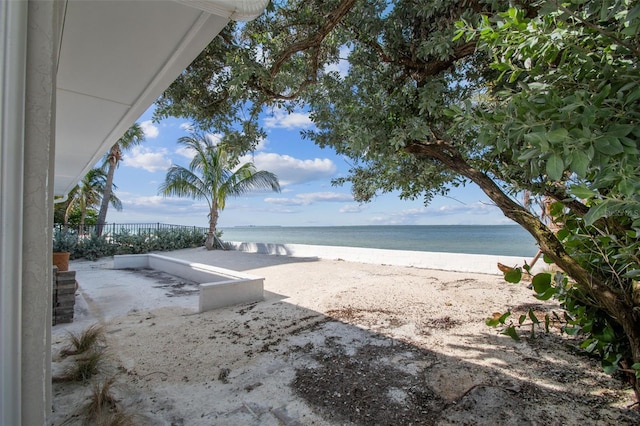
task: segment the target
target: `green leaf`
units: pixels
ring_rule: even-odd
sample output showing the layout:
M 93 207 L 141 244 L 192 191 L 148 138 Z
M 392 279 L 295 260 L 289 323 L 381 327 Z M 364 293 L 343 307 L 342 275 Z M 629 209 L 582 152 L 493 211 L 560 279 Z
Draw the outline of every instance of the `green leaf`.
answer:
M 568 137 L 568 132 L 567 130 L 563 128 L 559 128 L 546 133 L 546 138 L 549 142 L 553 144 L 553 143 L 557 144 L 564 143 L 565 141 Z
M 585 152 L 581 151 L 577 151 L 571 154 L 571 171 L 575 172 L 579 177 L 583 178 L 586 176 L 587 172 L 590 162 L 589 156 Z
M 631 368 L 637 371 L 635 373 L 636 377 L 636 378 L 640 378 L 640 363 L 634 363 L 631 367 Z
M 539 324 L 540 322 L 536 316 L 535 315 L 532 309 L 529 309 L 528 315 L 531 320 L 534 324 Z
M 594 147 L 600 152 L 606 155 L 614 155 L 622 153 L 624 151 L 623 146 L 618 138 L 614 136 L 610 136 L 605 134 L 606 135 L 601 136 L 594 141 Z
M 525 135 L 524 136 L 524 140 L 530 144 L 539 145 L 545 142 L 546 141 L 545 134 L 544 132 L 533 132 Z
M 500 324 L 499 323 L 498 319 L 495 319 L 490 317 L 485 320 L 485 324 L 488 326 L 493 327 L 495 327 Z
M 511 315 L 511 311 L 508 311 L 503 314 L 495 313 L 492 317 L 488 318 L 485 320 L 485 324 L 489 326 L 494 327 L 500 324 L 504 324 L 509 316 Z
M 559 181 L 562 177 L 564 170 L 564 163 L 562 158 L 553 152 L 547 160 L 546 167 L 546 172 L 550 180 L 555 181 Z
M 515 328 L 516 327 L 510 326 L 504 330 L 500 333 L 509 336 L 514 340 L 519 341 L 521 340 Z
M 551 299 L 555 294 L 556 293 L 555 288 L 552 287 L 548 289 L 543 293 L 539 293 L 534 295 L 536 299 L 545 301 Z
M 586 225 L 589 226 L 593 225 L 597 220 L 607 215 L 608 208 L 607 203 L 603 202 L 591 207 L 588 212 L 584 215 L 583 219 Z
M 589 199 L 595 196 L 597 193 L 589 188 L 585 185 L 575 185 L 570 187 L 570 193 L 578 198 L 583 199 Z
M 633 131 L 635 127 L 634 125 L 626 124 L 620 124 L 618 125 L 612 126 L 607 132 L 607 136 L 612 136 L 616 138 L 620 138 L 624 137 L 628 135 Z
M 509 316 L 512 314 L 510 313 L 512 312 L 508 311 L 506 312 L 500 316 L 498 320 L 500 324 L 504 324 Z
M 605 327 L 602 333 L 597 336 L 599 340 L 609 343 L 615 341 L 616 335 L 615 337 L 615 332 L 610 326 L 606 326 L 608 327 Z
M 518 322 L 519 325 L 522 325 L 526 319 L 528 317 L 524 314 L 520 315 Z
M 578 327 L 564 327 L 563 330 L 566 334 L 572 336 L 577 335 L 580 331 L 581 329 Z
M 618 370 L 619 366 L 619 362 L 623 357 L 619 354 L 612 354 L 607 357 L 603 359 L 601 364 L 603 369 L 605 373 L 610 374 L 614 373 Z
M 541 273 L 534 276 L 532 283 L 534 290 L 538 293 L 543 293 L 553 286 L 551 286 L 551 274 L 547 273 Z
M 505 280 L 510 283 L 518 283 L 520 282 L 522 277 L 522 273 L 520 268 L 513 268 L 513 269 L 505 273 L 504 276 Z
M 547 255 L 545 254 L 543 254 L 543 260 L 545 263 L 550 265 L 554 263 L 553 259 Z
M 540 150 L 537 148 L 533 148 L 525 151 L 518 157 L 519 162 L 520 161 L 527 161 L 537 157 L 540 156 Z
M 595 339 L 587 339 L 580 344 L 580 348 L 586 351 L 587 352 L 591 353 L 596 349 L 598 345 L 598 341 Z
M 630 278 L 634 279 L 638 277 L 640 277 L 640 269 L 634 269 L 627 272 L 622 276 L 625 278 Z
M 552 216 L 556 217 L 562 214 L 564 210 L 564 204 L 561 202 L 554 202 L 552 203 L 551 203 L 549 211 Z

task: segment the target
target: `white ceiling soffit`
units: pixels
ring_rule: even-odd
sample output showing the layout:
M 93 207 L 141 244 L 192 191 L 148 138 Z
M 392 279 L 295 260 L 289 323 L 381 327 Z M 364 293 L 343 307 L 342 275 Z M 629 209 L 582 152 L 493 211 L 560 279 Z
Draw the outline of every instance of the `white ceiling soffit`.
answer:
M 269 0 L 219 0 L 215 1 L 207 0 L 176 0 L 216 15 L 225 16 L 232 20 L 239 21 L 246 21 L 254 19 L 263 12 Z
M 220 0 L 67 0 L 65 8 L 57 75 L 55 170 L 54 194 L 64 196 L 107 151 L 223 28 L 231 20 L 249 20 L 259 16 L 269 0 L 240 1 Z

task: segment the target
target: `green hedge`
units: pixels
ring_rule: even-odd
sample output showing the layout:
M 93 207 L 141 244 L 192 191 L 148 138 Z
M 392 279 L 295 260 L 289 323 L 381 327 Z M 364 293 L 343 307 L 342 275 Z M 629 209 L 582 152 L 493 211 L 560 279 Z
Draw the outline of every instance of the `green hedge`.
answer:
M 203 232 L 187 227 L 183 229 L 162 229 L 133 234 L 127 231 L 114 234 L 99 236 L 95 234 L 79 237 L 76 231 L 70 230 L 54 230 L 54 251 L 69 251 L 71 259 L 85 258 L 89 260 L 95 260 L 102 257 L 124 254 L 140 254 L 158 251 L 168 251 L 187 248 L 200 247 L 204 245 L 206 236 Z

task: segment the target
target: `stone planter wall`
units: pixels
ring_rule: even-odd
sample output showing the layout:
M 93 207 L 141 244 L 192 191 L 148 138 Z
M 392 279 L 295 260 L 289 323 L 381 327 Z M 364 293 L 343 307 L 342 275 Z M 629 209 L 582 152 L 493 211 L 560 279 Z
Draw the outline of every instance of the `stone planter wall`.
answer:
M 75 301 L 76 281 L 76 271 L 60 271 L 54 265 L 53 270 L 53 312 L 52 325 L 63 323 L 68 323 L 73 322 Z

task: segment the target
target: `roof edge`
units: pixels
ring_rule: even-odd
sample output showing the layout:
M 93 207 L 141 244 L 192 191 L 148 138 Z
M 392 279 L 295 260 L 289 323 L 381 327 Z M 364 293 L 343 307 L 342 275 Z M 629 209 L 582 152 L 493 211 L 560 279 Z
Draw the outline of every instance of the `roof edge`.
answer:
M 269 0 L 173 0 L 204 11 L 216 15 L 228 18 L 228 19 L 238 21 L 249 21 L 254 19 L 261 15 L 269 2 Z

